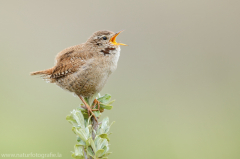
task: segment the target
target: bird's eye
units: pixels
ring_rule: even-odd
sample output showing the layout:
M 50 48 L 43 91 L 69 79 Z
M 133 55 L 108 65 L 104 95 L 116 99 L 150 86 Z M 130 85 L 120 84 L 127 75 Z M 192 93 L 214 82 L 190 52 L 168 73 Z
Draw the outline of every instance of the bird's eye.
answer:
M 107 37 L 105 36 L 104 35 L 103 40 L 107 40 Z

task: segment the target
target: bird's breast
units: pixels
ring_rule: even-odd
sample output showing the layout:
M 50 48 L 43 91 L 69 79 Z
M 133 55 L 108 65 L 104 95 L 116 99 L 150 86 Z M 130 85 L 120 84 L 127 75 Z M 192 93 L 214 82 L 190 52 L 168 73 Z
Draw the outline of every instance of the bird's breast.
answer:
M 111 73 L 115 71 L 117 67 L 117 65 L 120 55 L 120 47 L 115 48 L 117 49 L 111 50 L 110 50 L 108 55 L 105 55 L 106 62 L 109 68 L 109 72 Z

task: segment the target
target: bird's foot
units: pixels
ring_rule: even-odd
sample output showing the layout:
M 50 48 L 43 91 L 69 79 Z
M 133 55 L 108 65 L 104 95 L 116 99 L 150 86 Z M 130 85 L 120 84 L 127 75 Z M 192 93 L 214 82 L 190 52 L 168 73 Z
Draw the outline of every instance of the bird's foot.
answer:
M 100 111 L 101 113 L 105 110 L 103 108 L 101 111 L 100 107 L 100 103 L 102 102 L 100 102 L 96 99 L 94 99 L 94 105 L 92 107 L 92 111 Z M 96 105 L 97 105 L 97 109 L 94 109 Z
M 91 116 L 92 115 L 96 121 L 97 123 L 98 121 L 94 113 L 93 112 L 92 108 L 89 106 L 83 98 L 84 97 L 79 96 L 79 97 L 82 101 L 85 106 L 81 106 L 86 109 L 87 109 L 88 115 Z
M 101 110 L 100 109 L 100 102 L 96 99 L 94 99 L 94 105 L 92 106 L 92 110 L 95 111 Z M 97 104 L 98 108 L 99 109 L 94 109 Z

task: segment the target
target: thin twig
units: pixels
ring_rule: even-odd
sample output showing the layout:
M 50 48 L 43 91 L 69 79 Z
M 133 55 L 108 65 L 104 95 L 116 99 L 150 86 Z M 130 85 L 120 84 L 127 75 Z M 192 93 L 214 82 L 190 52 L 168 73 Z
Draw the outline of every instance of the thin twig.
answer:
M 84 158 L 87 159 L 88 159 L 87 154 L 84 148 L 83 147 L 84 154 Z
M 93 141 L 95 139 L 96 135 L 96 133 L 95 135 L 96 131 L 97 133 L 98 123 L 94 118 L 92 118 L 92 122 L 93 130 L 94 130 L 95 130 L 95 133 L 94 132 L 94 131 L 93 132 L 92 130 L 92 135 Z
M 94 131 L 92 131 L 92 139 L 94 140 L 96 136 L 96 134 L 95 134 L 97 132 L 98 124 L 98 123 L 93 117 L 91 118 L 92 122 L 92 126 Z M 90 159 L 94 159 L 91 157 L 90 155 Z M 94 132 L 95 130 L 95 133 Z

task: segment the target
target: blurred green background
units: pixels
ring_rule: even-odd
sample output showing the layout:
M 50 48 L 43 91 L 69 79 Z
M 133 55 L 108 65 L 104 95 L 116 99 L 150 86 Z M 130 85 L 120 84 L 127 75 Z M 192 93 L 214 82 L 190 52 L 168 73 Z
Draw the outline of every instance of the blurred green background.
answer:
M 109 158 L 114 159 L 146 159 L 150 158 L 169 159 L 240 159 L 240 73 L 240 2 L 236 0 L 191 0 L 179 1 L 153 0 L 147 1 L 131 0 L 114 1 L 100 0 L 88 1 L 74 0 L 68 1 L 58 0 L 44 1 L 20 0 L 1 0 L 0 5 L 0 47 L 0 74 L 0 153 L 61 153 L 64 158 L 69 158 L 77 139 L 71 130 L 71 126 L 65 119 L 66 115 L 80 104 L 80 100 L 69 93 L 60 89 L 56 85 L 46 83 L 39 78 L 29 76 L 30 72 L 52 67 L 57 53 L 67 47 L 85 42 L 92 33 L 99 30 L 107 30 L 116 31 L 126 29 L 116 40 L 130 45 L 122 49 L 117 71 L 110 77 L 101 94 L 110 93 L 116 101 L 113 110 L 104 112 L 103 116 L 109 116 L 111 121 L 117 121 L 112 127 L 111 144 L 110 148 L 113 153 Z

